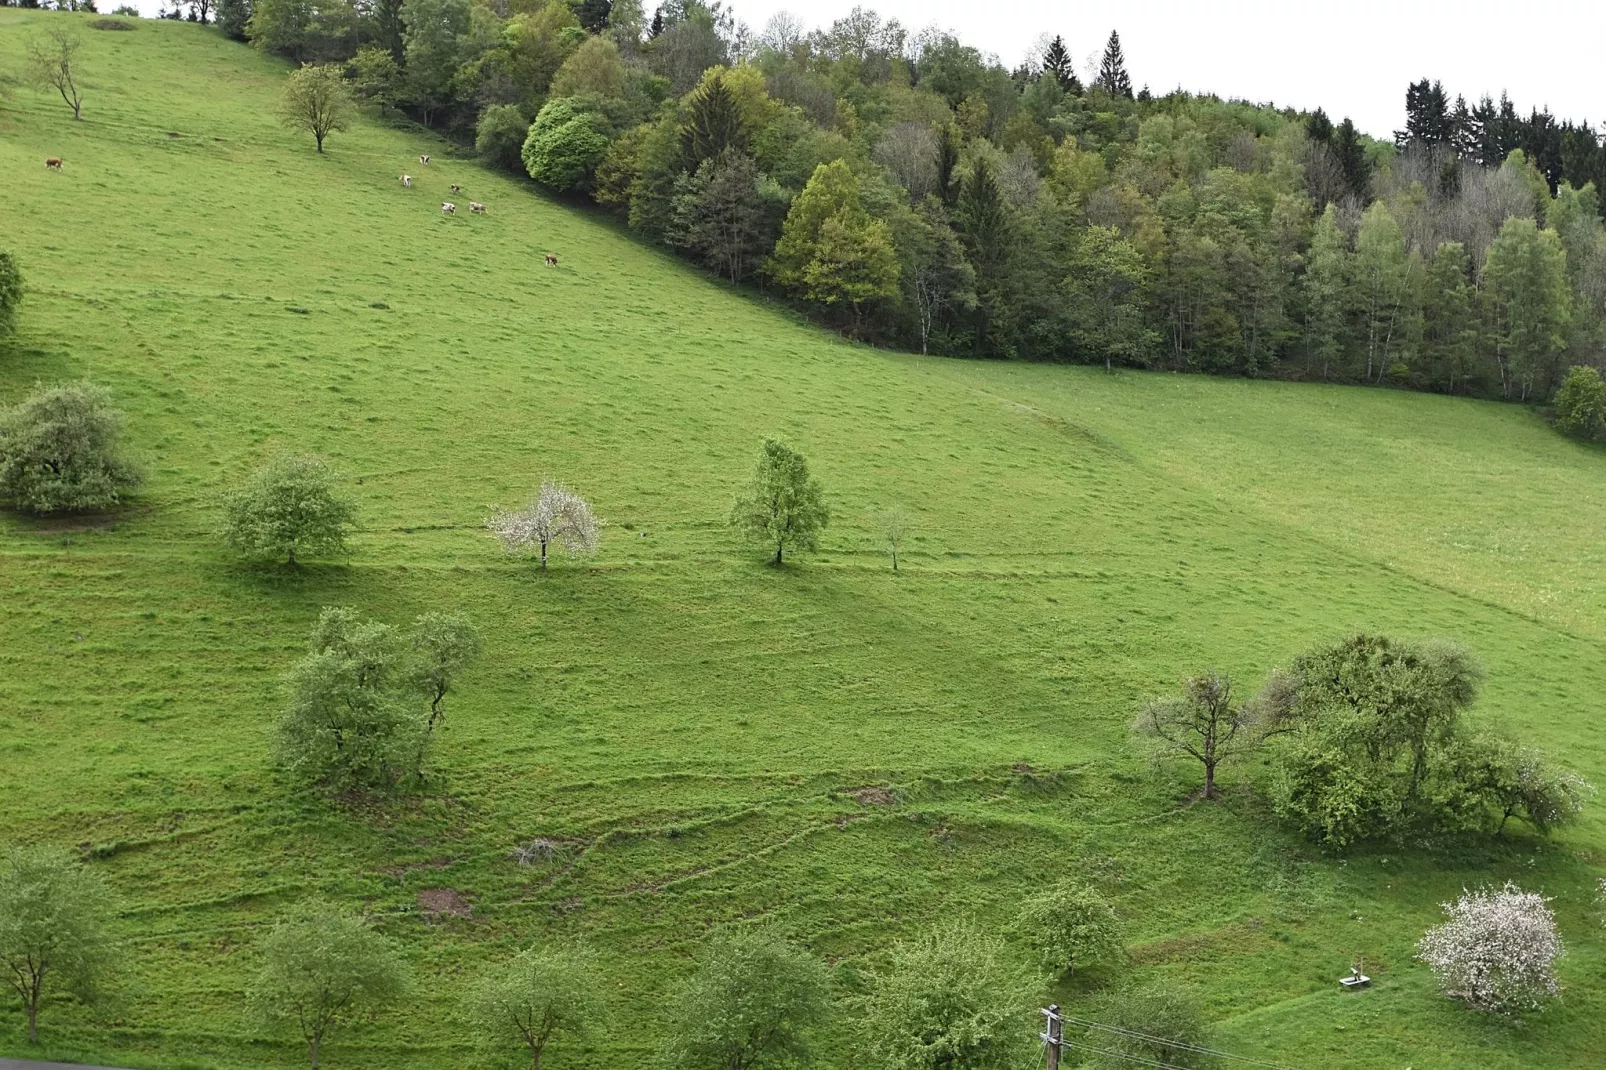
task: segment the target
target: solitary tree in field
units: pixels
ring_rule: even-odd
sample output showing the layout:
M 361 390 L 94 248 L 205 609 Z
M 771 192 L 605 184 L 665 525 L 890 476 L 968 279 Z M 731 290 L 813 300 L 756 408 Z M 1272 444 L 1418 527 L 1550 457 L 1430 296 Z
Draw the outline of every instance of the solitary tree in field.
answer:
M 123 414 L 110 407 L 108 393 L 91 383 L 76 383 L 38 389 L 12 409 L 0 411 L 0 502 L 34 514 L 103 509 L 119 505 L 123 495 L 139 484 L 141 476 L 137 466 L 127 459 L 119 445 Z
M 879 978 L 866 1004 L 863 1037 L 867 1065 L 888 1070 L 1011 1070 L 1031 1060 L 1029 1016 L 1034 989 L 1027 978 L 1009 966 L 1001 943 L 964 923 L 937 930 L 895 947 L 889 972 Z
M 712 935 L 702 949 L 698 970 L 681 988 L 665 1038 L 665 1062 L 676 1070 L 755 1070 L 796 1065 L 808 1059 L 810 1032 L 826 1018 L 829 978 L 823 964 L 806 952 L 792 947 L 775 933 L 758 930 L 726 930 Z
M 731 516 L 731 525 L 752 541 L 775 549 L 773 564 L 782 565 L 784 551 L 789 547 L 816 550 L 818 533 L 829 523 L 829 511 L 824 501 L 823 488 L 819 481 L 810 477 L 805 458 L 776 439 L 766 439 L 761 448 L 760 458 L 748 488 L 736 501 Z
M 1212 671 L 1190 677 L 1185 681 L 1182 697 L 1149 699 L 1141 708 L 1134 725 L 1135 732 L 1154 741 L 1158 753 L 1187 754 L 1202 763 L 1205 772 L 1204 798 L 1216 799 L 1215 773 L 1219 764 L 1240 753 L 1253 742 L 1249 716 L 1244 706 L 1233 701 L 1230 679 Z
M 581 1042 L 601 1028 L 606 1010 L 598 980 L 599 968 L 593 957 L 582 948 L 531 948 L 527 949 L 482 981 L 470 994 L 467 1007 L 477 1041 L 489 1056 L 500 1058 L 521 1050 L 529 1055 L 531 1070 L 540 1070 L 542 1057 L 549 1043 L 559 1038 Z
M 78 73 L 78 54 L 83 44 L 78 35 L 66 26 L 50 26 L 42 35 L 30 41 L 28 47 L 28 73 L 33 84 L 41 91 L 56 90 L 71 109 L 75 120 L 81 120 L 82 95 L 77 83 Z
M 248 558 L 297 564 L 299 556 L 337 556 L 346 553 L 346 538 L 353 526 L 355 511 L 351 503 L 335 495 L 333 475 L 324 460 L 310 455 L 278 457 L 253 475 L 246 485 L 225 500 L 226 518 L 222 534 L 226 544 Z
M 1037 953 L 1043 967 L 1056 976 L 1070 972 L 1077 967 L 1118 958 L 1123 952 L 1123 932 L 1121 924 L 1109 902 L 1093 888 L 1073 880 L 1065 880 L 1028 899 L 1021 912 L 1020 925 L 1026 940 Z
M 377 1011 L 405 992 L 406 978 L 402 964 L 386 938 L 371 929 L 364 920 L 327 902 L 316 900 L 299 905 L 269 933 L 263 943 L 262 962 L 256 981 L 246 995 L 251 1008 L 267 1022 L 292 1022 L 306 1041 L 312 1069 L 319 1066 L 321 1048 L 327 1036 L 365 1013 Z
M 510 554 L 538 553 L 542 569 L 546 569 L 549 548 L 556 544 L 572 557 L 595 552 L 601 523 L 583 498 L 560 483 L 543 480 L 536 498 L 520 510 L 510 511 L 499 509 L 485 521 L 487 527 L 502 543 L 505 551 Z
M 352 97 L 337 65 L 307 65 L 291 73 L 287 81 L 280 107 L 281 120 L 289 128 L 310 131 L 316 139 L 317 151 L 322 154 L 324 140 L 331 132 L 347 130 L 354 107 Z
M 1508 881 L 1503 888 L 1464 891 L 1455 904 L 1443 904 L 1449 920 L 1429 930 L 1418 944 L 1418 957 L 1434 971 L 1445 994 L 1477 1009 L 1502 1013 L 1535 1009 L 1559 991 L 1554 964 L 1565 952 L 1553 915 L 1542 894 L 1524 891 Z
M 114 959 L 114 947 L 107 930 L 113 911 L 111 895 L 99 877 L 63 851 L 42 847 L 17 847 L 0 856 L 0 972 L 21 1001 L 26 1018 L 29 1043 L 38 1044 L 38 1015 L 46 998 L 65 993 L 86 1001 L 93 999 Z
M 894 506 L 882 512 L 879 516 L 884 542 L 890 554 L 893 572 L 899 571 L 899 554 L 907 532 L 908 524 L 906 512 L 900 506 Z
M 0 251 L 0 336 L 7 335 L 14 330 L 17 311 L 21 303 L 23 292 L 23 280 L 21 270 L 15 258 L 8 252 Z

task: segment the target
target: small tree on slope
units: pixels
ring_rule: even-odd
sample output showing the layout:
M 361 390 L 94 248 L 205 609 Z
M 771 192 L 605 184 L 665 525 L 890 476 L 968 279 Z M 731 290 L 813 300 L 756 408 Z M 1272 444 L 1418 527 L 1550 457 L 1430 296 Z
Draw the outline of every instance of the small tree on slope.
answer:
M 546 569 L 549 548 L 556 544 L 572 557 L 595 552 L 601 523 L 583 498 L 560 483 L 543 480 L 536 498 L 521 510 L 509 511 L 499 509 L 485 521 L 486 526 L 502 543 L 505 551 L 510 554 L 538 552 L 542 569 Z
M 0 973 L 19 997 L 26 1017 L 29 1043 L 38 1044 L 38 1015 L 47 997 L 65 992 L 88 1002 L 98 994 L 103 977 L 114 960 L 115 948 L 106 932 L 113 910 L 111 895 L 101 880 L 64 851 L 41 847 L 18 847 L 0 857 Z
M 818 480 L 810 478 L 806 462 L 802 455 L 775 439 L 765 439 L 757 466 L 746 491 L 736 501 L 731 514 L 731 524 L 740 533 L 755 543 L 774 548 L 773 564 L 782 565 L 784 552 L 788 547 L 815 550 L 818 534 L 829 522 L 829 510 L 824 501 L 823 488 Z
M 1449 920 L 1429 930 L 1418 942 L 1418 957 L 1433 970 L 1445 994 L 1480 1010 L 1502 1013 L 1536 1009 L 1560 991 L 1554 964 L 1565 952 L 1548 900 L 1539 893 L 1525 892 L 1508 881 L 1503 888 L 1464 891 L 1455 904 L 1443 904 Z

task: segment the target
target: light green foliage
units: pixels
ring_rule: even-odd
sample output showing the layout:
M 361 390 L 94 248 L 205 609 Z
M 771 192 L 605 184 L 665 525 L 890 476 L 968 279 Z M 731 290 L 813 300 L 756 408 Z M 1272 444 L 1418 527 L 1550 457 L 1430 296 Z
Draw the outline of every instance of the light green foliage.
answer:
M 527 173 L 535 180 L 560 191 L 586 186 L 607 151 L 609 143 L 607 119 L 598 111 L 596 99 L 587 97 L 568 97 L 552 100 L 543 107 L 529 130 L 521 154 Z
M 511 1058 L 516 1054 L 528 1055 L 532 1070 L 539 1070 L 544 1053 L 551 1042 L 582 1042 L 601 1033 L 606 1027 L 607 1013 L 600 976 L 600 965 L 590 952 L 579 946 L 534 947 L 529 948 L 495 969 L 470 990 L 465 1007 L 477 1045 L 491 1058 Z
M 20 266 L 14 256 L 6 251 L 0 250 L 0 338 L 14 331 L 18 312 L 24 292 L 23 275 Z
M 1199 1003 L 1175 984 L 1161 983 L 1117 990 L 1099 1000 L 1088 1017 L 1111 1030 L 1087 1030 L 1084 1039 L 1089 1046 L 1103 1050 L 1083 1065 L 1092 1070 L 1123 1070 L 1146 1062 L 1187 1070 L 1216 1070 L 1226 1064 L 1214 1056 L 1188 1049 L 1210 1046 L 1212 1039 Z M 1163 1044 L 1145 1037 L 1173 1042 Z M 1067 1036 L 1075 1031 L 1067 1026 Z
M 588 37 L 564 62 L 553 77 L 549 91 L 554 99 L 590 93 L 605 98 L 623 97 L 625 84 L 625 69 L 616 43 L 605 37 Z
M 37 389 L 15 407 L 0 412 L 0 503 L 34 514 L 112 509 L 142 481 L 138 468 L 124 456 L 119 444 L 123 414 L 110 407 L 110 395 L 99 386 L 87 382 Z
M 1474 768 L 1467 771 L 1467 778 L 1477 785 L 1479 802 L 1487 802 L 1498 821 L 1495 831 L 1502 831 L 1513 816 L 1521 819 L 1543 835 L 1576 822 L 1587 800 L 1595 794 L 1593 786 L 1576 774 L 1557 765 L 1540 750 L 1498 738 L 1474 740 L 1468 748 L 1468 757 Z
M 825 1021 L 828 1012 L 829 980 L 825 967 L 808 952 L 792 947 L 776 932 L 750 928 L 718 930 L 703 943 L 695 973 L 677 986 L 677 994 L 670 1008 L 663 1049 L 664 1064 L 677 1070 L 724 1070 L 733 1066 L 758 1070 L 807 1064 L 813 1032 Z
M 766 438 L 762 444 L 759 461 L 749 485 L 733 506 L 730 523 L 739 533 L 756 544 L 774 548 L 774 564 L 781 565 L 785 549 L 816 550 L 819 533 L 831 520 L 821 483 L 809 475 L 807 464 L 803 456 L 778 440 Z
M 1461 243 L 1448 242 L 1440 245 L 1426 269 L 1422 290 L 1423 336 L 1423 363 L 1429 382 L 1456 393 L 1476 367 L 1478 339 L 1475 296 L 1470 280 L 1470 259 Z
M 457 675 L 483 653 L 483 642 L 477 630 L 468 619 L 460 615 L 434 612 L 419 617 L 413 624 L 409 638 L 412 659 L 411 674 L 413 684 L 425 694 L 430 704 L 429 730 L 433 730 L 444 715 L 443 702 Z
M 1025 942 L 1036 954 L 1042 969 L 1056 977 L 1079 968 L 1119 961 L 1124 955 L 1124 928 L 1110 903 L 1095 889 L 1077 880 L 1062 881 L 1026 900 L 1020 913 L 1019 926 Z
M 1483 276 L 1505 394 L 1525 401 L 1531 393 L 1545 394 L 1550 389 L 1566 339 L 1571 303 L 1562 244 L 1553 230 L 1539 230 L 1530 218 L 1508 217 L 1489 250 Z
M 1337 221 L 1336 208 L 1329 203 L 1319 219 L 1312 236 L 1304 279 L 1306 303 L 1305 344 L 1308 365 L 1311 369 L 1320 364 L 1321 378 L 1325 380 L 1341 359 L 1348 307 L 1349 285 L 1354 273 L 1352 254 Z
M 893 950 L 888 970 L 877 977 L 864 1003 L 863 1040 L 866 1063 L 887 1070 L 1012 1070 L 1028 1062 L 1032 1048 L 1032 985 L 1008 964 L 1003 944 L 968 923 L 955 923 L 901 943 Z
M 311 65 L 292 71 L 286 82 L 280 108 L 281 121 L 288 127 L 309 132 L 314 136 L 318 153 L 322 153 L 325 139 L 332 132 L 348 129 L 352 112 L 352 99 L 339 68 L 333 65 Z
M 1597 369 L 1589 366 L 1572 366 L 1557 391 L 1553 402 L 1556 415 L 1556 426 L 1565 433 L 1580 438 L 1591 439 L 1599 437 L 1606 428 L 1606 385 Z
M 896 295 L 900 269 L 890 230 L 881 220 L 872 219 L 860 204 L 858 184 L 844 160 L 820 165 L 789 211 L 768 268 L 777 283 L 825 307 L 844 305 L 852 308 L 856 327 L 865 304 Z
M 533 94 L 547 94 L 554 76 L 578 45 L 571 32 L 579 29 L 578 22 L 567 4 L 560 2 L 548 2 L 531 10 L 515 14 L 509 21 L 504 33 L 504 44 L 515 81 Z
M 1408 262 L 1404 240 L 1398 224 L 1383 202 L 1378 201 L 1366 210 L 1357 233 L 1354 266 L 1355 303 L 1362 324 L 1366 359 L 1365 382 L 1381 381 L 1395 362 L 1404 334 L 1403 314 L 1408 284 Z
M 401 13 L 404 26 L 405 70 L 408 99 L 428 116 L 433 109 L 447 103 L 451 89 L 451 81 L 465 57 L 462 41 L 471 25 L 471 6 L 468 0 L 404 0 Z
M 1194 665 L 1230 665 L 1245 686 L 1305 649 L 1355 630 L 1463 636 L 1489 664 L 1489 686 L 1467 719 L 1543 749 L 1598 785 L 1606 772 L 1592 711 L 1606 692 L 1606 570 L 1595 567 L 1606 522 L 1600 462 L 1517 406 L 1410 393 L 1019 362 L 928 359 L 847 345 L 507 176 L 365 114 L 324 158 L 272 118 L 287 66 L 194 25 L 144 19 L 137 34 L 85 33 L 95 151 L 64 146 L 61 102 L 18 92 L 0 138 L 5 238 L 30 278 L 20 341 L 0 358 L 0 402 L 86 371 L 111 389 L 150 471 L 138 509 L 103 531 L 0 515 L 6 665 L 0 702 L 0 841 L 90 843 L 128 906 L 112 933 L 137 939 L 136 990 L 106 1030 L 71 1003 L 46 1008 L 44 1039 L 87 1064 L 259 1070 L 305 1062 L 294 1035 L 263 1036 L 240 1010 L 260 939 L 287 898 L 310 888 L 378 916 L 424 984 L 400 1011 L 333 1038 L 324 1062 L 354 1070 L 463 1070 L 478 1063 L 461 1023 L 462 996 L 483 970 L 526 946 L 591 933 L 613 1017 L 592 1051 L 554 1043 L 542 1066 L 653 1070 L 669 997 L 707 927 L 777 913 L 860 993 L 895 942 L 968 910 L 1000 934 L 1045 875 L 1081 875 L 1115 896 L 1131 932 L 1133 981 L 1180 976 L 1207 989 L 1216 1047 L 1284 1065 L 1576 1070 L 1580 1052 L 1606 1050 L 1606 988 L 1589 980 L 1603 932 L 1588 913 L 1606 837 L 1598 798 L 1549 846 L 1515 816 L 1493 848 L 1356 852 L 1342 862 L 1302 848 L 1254 805 L 1180 809 L 1174 784 L 1141 776 L 1127 741 L 1131 701 Z M 402 801 L 324 803 L 271 765 L 278 682 L 327 603 L 399 626 L 432 608 L 471 615 L 487 648 L 452 694 L 434 768 L 447 788 Z M 1470 1027 L 1408 956 L 1442 900 L 1489 879 L 1494 864 L 1547 891 L 1573 944 L 1564 1008 L 1528 1029 Z M 286 574 L 220 567 L 215 501 L 279 447 L 333 457 L 366 524 L 343 567 Z M 835 514 L 817 567 L 782 575 L 735 561 L 723 509 L 767 430 L 804 449 Z M 477 527 L 489 504 L 520 495 L 543 470 L 578 474 L 615 522 L 597 557 L 534 582 Z M 891 573 L 873 514 L 895 500 L 918 522 L 919 569 Z M 1015 1028 L 1033 1046 L 1011 1070 L 1038 1062 L 1043 999 L 1090 1017 L 1079 980 L 1061 992 L 1035 987 Z M 1384 1001 L 1327 994 L 1357 952 L 1395 964 Z M 440 225 L 434 198 L 453 180 L 493 206 L 491 219 Z M 58 15 L 0 7 L 0 71 L 20 67 L 27 22 Z M 417 893 L 444 887 L 473 900 L 473 919 L 425 923 Z M 845 1014 L 818 1030 L 818 1062 L 858 1067 Z M 515 864 L 508 852 L 541 836 L 556 842 L 554 863 Z M 0 1007 L 0 1041 L 27 1055 L 16 1004 Z M 843 790 L 878 781 L 905 801 L 863 802 Z M 164 131 L 215 132 L 230 142 L 168 141 Z
M 347 552 L 346 539 L 354 524 L 355 510 L 352 504 L 336 495 L 333 472 L 322 459 L 307 455 L 287 455 L 276 458 L 255 472 L 243 487 L 225 498 L 225 520 L 222 532 L 224 543 L 246 558 L 261 561 L 283 561 L 294 566 L 301 558 L 341 556 Z
M 1113 227 L 1092 226 L 1082 233 L 1070 262 L 1071 271 L 1066 280 L 1074 342 L 1080 357 L 1094 361 L 1102 359 L 1108 372 L 1115 363 L 1141 366 L 1160 339 L 1146 322 L 1145 309 L 1149 273 L 1139 252 Z
M 0 975 L 19 999 L 27 1024 L 28 1043 L 38 1044 L 38 1018 L 43 1005 L 67 995 L 89 1003 L 99 996 L 117 955 L 109 930 L 114 910 L 113 898 L 100 877 L 62 850 L 42 847 L 10 847 L 0 857 Z
M 416 785 L 421 780 L 436 727 L 444 716 L 443 702 L 458 674 L 482 653 L 482 641 L 473 626 L 460 615 L 429 613 L 418 618 L 406 635 L 346 608 L 325 607 L 314 630 L 309 653 L 294 665 L 285 678 L 289 701 L 278 723 L 280 760 L 295 777 L 339 791 L 363 790 L 383 793 Z
M 377 104 L 381 110 L 399 103 L 405 91 L 404 75 L 390 49 L 377 46 L 368 46 L 358 50 L 350 63 L 352 74 L 351 84 L 356 94 L 363 99 Z
M 522 151 L 531 126 L 520 106 L 511 104 L 494 104 L 485 108 L 477 121 L 475 148 L 482 158 L 500 167 L 516 172 L 522 171 Z
M 326 900 L 314 899 L 294 906 L 262 940 L 258 973 L 247 993 L 247 1004 L 261 1021 L 295 1029 L 306 1043 L 311 1067 L 317 1069 L 325 1040 L 333 1033 L 397 1000 L 407 990 L 407 978 L 401 961 L 390 942 L 359 917 Z

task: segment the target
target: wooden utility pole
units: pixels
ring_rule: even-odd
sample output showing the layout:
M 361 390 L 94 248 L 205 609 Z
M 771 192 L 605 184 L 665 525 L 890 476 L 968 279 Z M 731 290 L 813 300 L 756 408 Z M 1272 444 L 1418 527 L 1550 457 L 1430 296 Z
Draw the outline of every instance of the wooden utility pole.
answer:
M 1059 1004 L 1052 1004 L 1041 1012 L 1046 1016 L 1046 1030 L 1040 1035 L 1046 1046 L 1046 1070 L 1059 1070 L 1063 1029 L 1063 1021 L 1059 1013 L 1060 1009 Z

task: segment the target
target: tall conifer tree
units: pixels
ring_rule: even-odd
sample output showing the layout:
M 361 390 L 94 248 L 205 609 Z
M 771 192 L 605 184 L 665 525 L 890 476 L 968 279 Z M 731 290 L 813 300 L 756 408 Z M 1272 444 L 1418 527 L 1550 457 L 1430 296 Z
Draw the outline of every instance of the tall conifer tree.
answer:
M 1126 69 L 1124 55 L 1117 32 L 1112 30 L 1102 58 L 1096 85 L 1111 95 L 1118 97 L 1133 98 L 1132 82 Z

